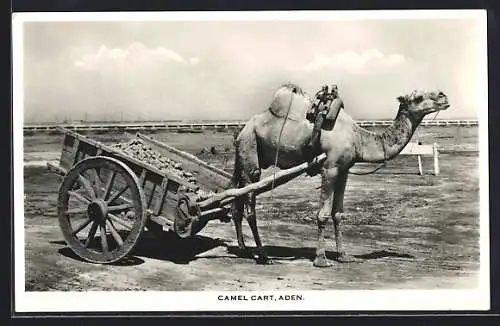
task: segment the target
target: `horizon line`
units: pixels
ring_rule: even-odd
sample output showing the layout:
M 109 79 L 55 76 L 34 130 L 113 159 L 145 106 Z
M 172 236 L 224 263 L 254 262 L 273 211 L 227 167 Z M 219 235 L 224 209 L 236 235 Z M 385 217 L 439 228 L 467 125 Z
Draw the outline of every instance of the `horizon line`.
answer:
M 159 119 L 147 120 L 149 119 L 133 120 L 89 120 L 85 121 L 80 119 L 75 120 L 47 121 L 40 122 L 26 121 L 23 122 L 24 125 L 51 124 L 85 124 L 102 123 L 106 124 L 111 123 L 143 123 L 150 122 L 154 123 L 183 122 L 189 123 L 204 122 L 244 122 L 249 119 L 162 119 L 164 120 Z M 432 119 L 434 118 L 422 119 L 425 120 L 445 121 L 462 120 L 476 121 L 480 120 L 476 117 L 461 117 L 459 118 L 440 118 Z M 381 118 L 379 119 L 354 119 L 354 121 L 364 121 L 368 122 L 373 121 L 391 121 L 395 119 L 387 119 Z

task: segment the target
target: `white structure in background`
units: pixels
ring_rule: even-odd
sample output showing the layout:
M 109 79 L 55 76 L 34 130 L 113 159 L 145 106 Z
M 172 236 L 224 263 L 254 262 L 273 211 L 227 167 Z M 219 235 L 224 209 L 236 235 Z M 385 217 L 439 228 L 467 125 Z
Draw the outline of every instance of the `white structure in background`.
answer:
M 439 175 L 439 157 L 438 144 L 434 143 L 431 145 L 428 144 L 426 145 L 418 143 L 408 143 L 406 147 L 401 151 L 400 155 L 416 155 L 418 159 L 419 174 L 423 176 L 422 161 L 422 156 L 433 156 L 434 166 L 434 175 Z

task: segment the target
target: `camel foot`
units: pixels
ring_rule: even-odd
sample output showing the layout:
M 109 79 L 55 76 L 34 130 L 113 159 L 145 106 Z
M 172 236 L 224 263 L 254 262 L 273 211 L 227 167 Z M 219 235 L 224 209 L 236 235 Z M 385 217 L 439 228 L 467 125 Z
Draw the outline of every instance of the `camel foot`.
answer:
M 256 263 L 259 265 L 272 265 L 274 264 L 273 260 L 267 257 L 268 256 L 263 256 L 259 255 L 256 260 Z
M 343 263 L 349 263 L 354 262 L 357 260 L 354 257 L 346 254 L 342 254 L 344 255 L 340 255 L 337 259 L 338 262 Z
M 324 255 L 322 256 L 317 256 L 314 261 L 312 266 L 324 268 L 327 267 L 331 267 L 332 265 Z

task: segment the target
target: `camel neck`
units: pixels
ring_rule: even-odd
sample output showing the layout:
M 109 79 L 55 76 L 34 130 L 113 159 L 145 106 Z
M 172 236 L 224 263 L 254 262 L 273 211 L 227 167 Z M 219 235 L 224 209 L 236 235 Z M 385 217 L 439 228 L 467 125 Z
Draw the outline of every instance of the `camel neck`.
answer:
M 381 132 L 371 132 L 356 125 L 355 132 L 355 139 L 356 157 L 355 161 L 360 162 L 372 162 L 376 163 L 385 161 L 393 158 L 400 153 L 410 140 L 416 129 L 420 121 L 412 116 L 406 111 L 400 110 L 392 124 Z

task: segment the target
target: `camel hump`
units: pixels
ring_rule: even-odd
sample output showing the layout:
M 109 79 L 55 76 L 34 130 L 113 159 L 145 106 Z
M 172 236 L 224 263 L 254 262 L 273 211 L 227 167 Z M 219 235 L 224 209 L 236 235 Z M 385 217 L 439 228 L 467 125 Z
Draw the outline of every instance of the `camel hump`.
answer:
M 269 109 L 275 116 L 283 118 L 287 117 L 292 120 L 301 120 L 305 119 L 307 111 L 311 105 L 310 100 L 299 93 L 294 92 L 287 88 L 281 88 L 275 93 L 271 104 Z

